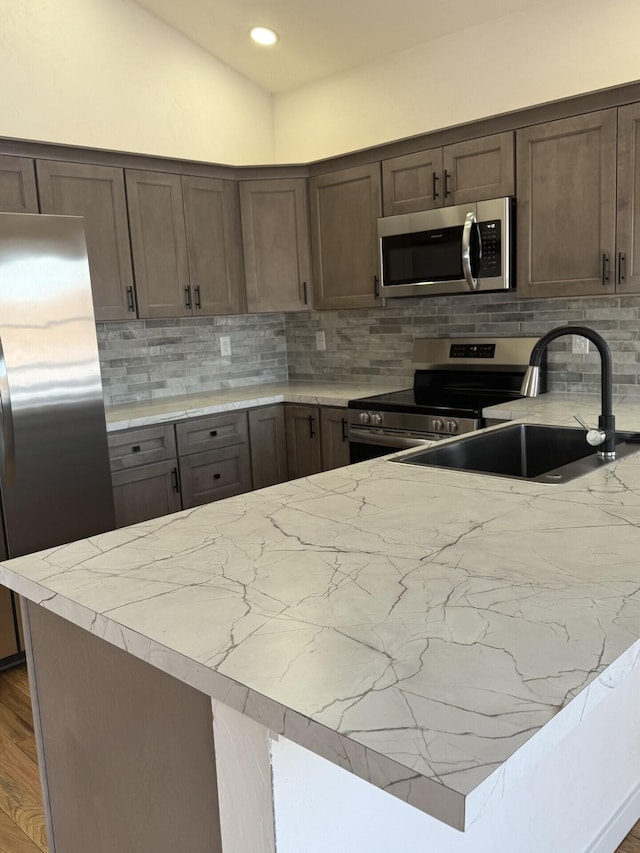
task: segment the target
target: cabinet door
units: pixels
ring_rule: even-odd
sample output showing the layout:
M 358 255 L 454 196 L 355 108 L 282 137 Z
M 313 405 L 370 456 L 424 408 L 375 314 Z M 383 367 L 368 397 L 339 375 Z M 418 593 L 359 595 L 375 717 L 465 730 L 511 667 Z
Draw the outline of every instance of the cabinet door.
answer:
M 34 163 L 32 159 L 0 154 L 0 211 L 16 213 L 39 213 L 36 186 Z
M 347 410 L 342 408 L 322 407 L 320 411 L 321 423 L 322 465 L 323 470 L 328 470 L 350 464 L 347 427 Z
M 640 293 L 640 104 L 632 104 L 618 109 L 618 170 L 617 193 L 617 248 L 616 287 L 618 293 Z
M 193 306 L 195 315 L 238 314 L 243 308 L 244 278 L 239 201 L 237 183 L 232 181 L 189 176 L 182 176 L 182 185 L 190 282 L 193 289 Z
M 180 470 L 183 495 L 183 505 L 185 509 L 249 491 L 251 487 L 251 469 L 248 444 L 238 446 L 188 455 L 180 458 Z
M 539 297 L 606 294 L 614 292 L 614 275 L 613 271 L 615 236 L 616 172 L 616 110 L 606 110 L 526 128 L 516 133 L 517 175 L 518 292 L 521 297 Z
M 84 220 L 96 321 L 111 321 L 135 318 L 135 305 L 123 170 L 111 167 L 51 161 L 37 161 L 36 165 L 42 213 L 83 216 Z
M 116 523 L 116 527 L 122 527 L 176 512 L 181 509 L 177 461 L 174 459 L 112 473 L 112 480 Z
M 321 456 L 319 410 L 317 406 L 298 405 L 286 404 L 285 409 L 287 457 L 288 474 L 290 479 L 307 476 L 322 471 Z
M 249 411 L 249 428 L 251 451 L 251 464 L 253 484 L 254 489 L 262 488 L 286 481 L 288 477 L 284 406 L 280 405 L 262 407 Z
M 443 156 L 442 147 L 388 159 L 382 162 L 383 207 L 385 216 L 432 209 L 442 207 L 444 198 L 443 173 Z
M 443 150 L 445 205 L 454 205 L 495 198 L 514 195 L 515 189 L 514 150 L 514 137 L 511 131 L 446 146 Z
M 247 306 L 249 313 L 299 311 L 309 307 L 310 275 L 307 191 L 305 179 L 280 179 L 260 181 L 241 181 L 240 194 L 246 282 Z
M 310 179 L 313 272 L 314 278 L 314 307 L 329 309 L 371 307 L 380 304 L 377 298 L 377 281 L 379 276 L 377 222 L 381 214 L 381 181 L 379 163 L 339 171 Z
M 127 198 L 131 231 L 132 250 L 140 318 L 153 318 L 191 316 L 193 300 L 189 281 L 181 182 L 181 176 L 134 170 L 125 170 Z

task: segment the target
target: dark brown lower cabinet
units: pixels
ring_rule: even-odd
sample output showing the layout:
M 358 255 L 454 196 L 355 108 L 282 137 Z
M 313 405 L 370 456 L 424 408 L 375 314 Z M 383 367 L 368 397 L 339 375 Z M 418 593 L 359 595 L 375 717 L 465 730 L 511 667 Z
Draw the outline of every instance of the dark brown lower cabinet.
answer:
M 202 452 L 180 457 L 180 472 L 181 476 L 183 508 L 187 509 L 248 491 L 252 488 L 250 456 L 248 443 L 227 448 Z
M 338 407 L 286 404 L 285 409 L 288 473 L 290 479 L 306 476 L 349 464 L 349 447 L 347 429 L 347 409 Z
M 286 433 L 284 407 L 281 403 L 276 405 L 262 407 L 249 411 L 249 430 L 251 449 L 251 464 L 253 484 L 254 489 L 264 488 L 288 480 Z
M 181 510 L 180 489 L 174 425 L 170 423 L 110 433 L 108 437 L 116 521 L 117 528 L 169 514 Z
M 176 425 L 176 431 L 182 490 L 182 503 L 184 509 L 200 505 L 245 492 L 251 489 L 252 485 L 247 411 L 230 411 L 186 420 Z
M 335 407 L 322 407 L 320 410 L 322 465 L 323 470 L 328 470 L 348 465 L 350 461 L 349 454 L 349 447 L 347 427 L 347 409 Z
M 293 479 L 319 473 L 322 469 L 319 406 L 309 405 L 285 404 L 285 410 L 288 477 Z
M 244 411 L 231 411 L 172 423 L 115 432 L 109 435 L 113 490 L 117 526 L 122 527 L 268 486 L 349 464 L 346 408 L 290 404 L 277 404 Z
M 118 528 L 176 512 L 181 509 L 177 461 L 176 458 L 112 473 L 112 478 L 116 524 Z

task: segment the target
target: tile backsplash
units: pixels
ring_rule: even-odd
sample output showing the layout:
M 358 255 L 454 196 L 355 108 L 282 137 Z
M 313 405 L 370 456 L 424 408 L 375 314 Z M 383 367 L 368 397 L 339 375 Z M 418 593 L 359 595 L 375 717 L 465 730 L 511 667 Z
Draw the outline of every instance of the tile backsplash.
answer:
M 113 404 L 290 379 L 304 381 L 368 381 L 410 385 L 413 377 L 412 346 L 416 337 L 516 335 L 540 336 L 556 326 L 573 323 L 586 325 L 601 333 L 612 348 L 614 367 L 614 393 L 640 396 L 640 296 L 518 300 L 513 292 L 401 300 L 376 309 L 153 320 L 98 324 L 98 336 L 106 404 Z M 589 355 L 572 355 L 570 338 L 555 341 L 549 349 L 549 386 L 551 390 L 598 393 L 600 385 L 599 357 L 592 344 Z M 220 355 L 220 337 L 230 337 L 231 356 Z M 325 331 L 326 351 L 316 350 L 316 331 Z
M 540 336 L 554 327 L 571 323 L 585 325 L 601 333 L 611 347 L 614 366 L 614 393 L 640 396 L 640 296 L 517 300 L 514 293 L 493 293 L 390 301 L 386 307 L 362 310 L 290 314 L 285 317 L 288 362 L 290 380 L 383 381 L 411 384 L 413 375 L 412 346 L 415 338 L 442 336 Z M 548 361 L 549 389 L 596 394 L 600 387 L 599 355 L 592 344 L 588 355 L 571 354 L 571 338 L 555 341 L 549 348 Z M 315 336 L 316 331 L 325 331 L 326 351 L 316 351 Z
M 284 319 L 281 314 L 154 320 L 141 320 L 122 323 L 98 324 L 97 329 L 105 401 L 107 405 L 228 388 L 251 384 L 287 380 L 287 358 Z M 223 335 L 230 338 L 231 356 L 221 356 L 220 339 Z

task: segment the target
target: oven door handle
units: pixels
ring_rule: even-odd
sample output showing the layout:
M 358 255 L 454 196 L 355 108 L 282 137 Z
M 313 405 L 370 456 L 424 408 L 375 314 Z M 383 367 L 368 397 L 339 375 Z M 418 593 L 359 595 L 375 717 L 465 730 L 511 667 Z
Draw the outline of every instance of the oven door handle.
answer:
M 449 437 L 436 434 L 420 436 L 400 435 L 383 432 L 376 432 L 351 426 L 349 429 L 349 442 L 401 449 L 414 447 L 425 444 L 430 444 L 444 437 Z
M 470 290 L 475 291 L 478 289 L 478 277 L 473 275 L 471 252 L 471 239 L 472 231 L 477 225 L 477 221 L 475 212 L 471 211 L 467 213 L 462 235 L 462 267 L 465 280 Z

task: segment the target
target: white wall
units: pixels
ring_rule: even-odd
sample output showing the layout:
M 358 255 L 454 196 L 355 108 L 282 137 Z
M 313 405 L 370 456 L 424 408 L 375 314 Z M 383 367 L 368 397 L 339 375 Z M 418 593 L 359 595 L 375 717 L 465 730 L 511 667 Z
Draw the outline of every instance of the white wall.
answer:
M 640 30 L 640 3 L 634 0 L 580 0 L 542 6 L 423 45 L 403 53 L 276 96 L 274 104 L 275 152 L 276 162 L 310 161 L 524 107 L 640 79 L 640 50 L 637 43 Z
M 476 27 L 377 62 L 274 97 L 199 48 L 129 0 L 0 0 L 0 136 L 234 164 L 304 162 L 350 151 L 519 108 L 640 79 L 640 56 L 636 35 L 640 30 L 640 4 L 635 0 L 563 0 Z
M 273 162 L 272 96 L 216 60 L 129 0 L 0 0 L 0 132 L 1 136 L 235 164 Z

